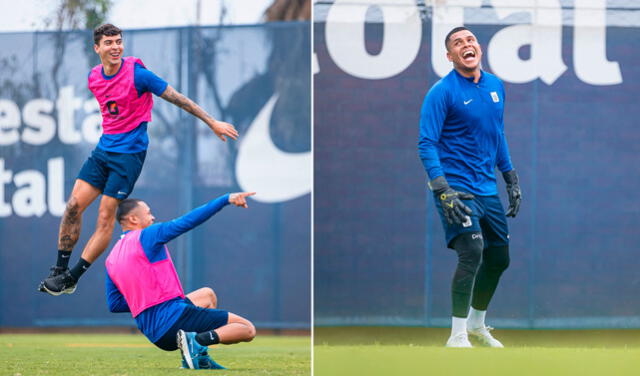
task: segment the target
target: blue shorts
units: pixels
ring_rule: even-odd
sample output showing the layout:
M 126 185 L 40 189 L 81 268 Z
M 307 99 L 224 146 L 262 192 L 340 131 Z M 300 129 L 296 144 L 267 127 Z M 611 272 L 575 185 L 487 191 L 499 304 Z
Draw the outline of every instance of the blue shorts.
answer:
M 153 344 L 162 349 L 168 351 L 172 351 L 177 349 L 176 337 L 178 330 L 182 329 L 186 332 L 193 332 L 200 333 L 216 329 L 227 324 L 229 315 L 228 311 L 217 309 L 204 308 L 196 306 L 186 297 L 184 301 L 188 304 L 181 315 L 171 328 L 157 341 Z
M 86 182 L 98 189 L 105 195 L 121 200 L 125 199 L 130 195 L 141 172 L 146 155 L 146 151 L 131 154 L 123 153 L 108 152 L 96 147 L 82 167 L 77 178 Z
M 447 221 L 444 215 L 440 200 L 434 194 L 434 200 L 444 228 L 447 246 L 452 249 L 452 241 L 459 235 L 463 233 L 474 232 L 482 232 L 485 247 L 490 246 L 504 246 L 509 244 L 509 234 L 507 222 L 504 210 L 500 199 L 497 195 L 487 196 L 481 196 L 475 195 L 473 200 L 462 200 L 472 211 L 468 221 L 459 225 L 456 224 L 450 225 Z M 451 187 L 459 192 L 464 190 Z

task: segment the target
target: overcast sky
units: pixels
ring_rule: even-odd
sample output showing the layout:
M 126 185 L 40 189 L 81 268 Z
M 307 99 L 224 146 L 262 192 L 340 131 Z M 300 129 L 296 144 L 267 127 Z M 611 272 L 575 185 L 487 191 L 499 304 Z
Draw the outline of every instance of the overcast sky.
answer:
M 109 21 L 123 29 L 146 28 L 169 26 L 179 26 L 194 25 L 196 21 L 196 8 L 197 0 L 114 0 Z M 53 16 L 56 6 L 61 0 L 0 0 L 0 32 L 21 31 L 46 30 L 44 19 Z M 271 4 L 273 0 L 201 0 L 201 25 L 217 25 L 220 14 L 220 3 L 224 1 L 229 12 L 224 24 L 253 24 L 261 22 L 264 10 Z

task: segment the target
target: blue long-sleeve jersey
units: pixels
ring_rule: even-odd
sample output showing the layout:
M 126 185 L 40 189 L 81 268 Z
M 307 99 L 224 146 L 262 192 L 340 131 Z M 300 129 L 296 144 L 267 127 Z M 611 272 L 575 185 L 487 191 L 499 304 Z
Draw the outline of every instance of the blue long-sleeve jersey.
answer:
M 482 71 L 478 82 L 474 83 L 472 78 L 466 78 L 454 70 L 434 84 L 425 97 L 421 112 L 419 143 L 419 154 L 430 180 L 443 175 L 451 185 L 478 195 L 497 195 L 496 177 L 494 172 L 496 165 L 501 172 L 511 171 L 512 167 L 505 135 L 503 118 L 505 94 L 503 84 L 495 75 Z
M 161 261 L 167 258 L 164 248 L 164 244 L 203 223 L 229 203 L 229 194 L 226 194 L 201 206 L 178 218 L 168 222 L 154 224 L 142 230 L 140 236 L 140 242 L 145 254 L 151 263 Z M 186 305 L 185 301 L 181 298 L 176 298 L 145 309 L 135 319 L 136 323 L 141 332 L 152 342 L 158 341 L 177 320 L 182 313 Z M 106 272 L 106 294 L 108 306 L 111 312 L 130 312 L 127 301 Z

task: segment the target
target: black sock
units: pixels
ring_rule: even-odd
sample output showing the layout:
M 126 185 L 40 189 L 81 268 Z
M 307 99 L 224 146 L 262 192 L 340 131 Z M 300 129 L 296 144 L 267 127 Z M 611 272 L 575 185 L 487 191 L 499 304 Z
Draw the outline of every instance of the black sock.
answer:
M 195 338 L 198 343 L 203 346 L 207 346 L 219 343 L 219 337 L 217 333 L 213 330 L 210 331 L 204 332 L 203 332 L 196 335 Z
M 91 265 L 92 264 L 86 261 L 82 258 L 80 258 L 76 265 L 70 270 L 70 274 L 74 277 L 76 281 L 79 280 L 80 277 Z
M 67 268 L 68 266 L 69 261 L 71 253 L 71 251 L 58 250 L 58 253 L 56 266 L 58 267 Z

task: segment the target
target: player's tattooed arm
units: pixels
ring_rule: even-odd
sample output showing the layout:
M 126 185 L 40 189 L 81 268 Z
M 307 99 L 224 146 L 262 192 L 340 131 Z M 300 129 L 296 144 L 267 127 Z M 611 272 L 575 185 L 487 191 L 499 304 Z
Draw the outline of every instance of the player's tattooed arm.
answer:
M 226 141 L 226 136 L 236 140 L 238 136 L 238 132 L 232 124 L 217 120 L 212 117 L 197 104 L 187 97 L 177 91 L 168 84 L 167 87 L 160 97 L 190 113 L 205 122 L 222 141 Z

